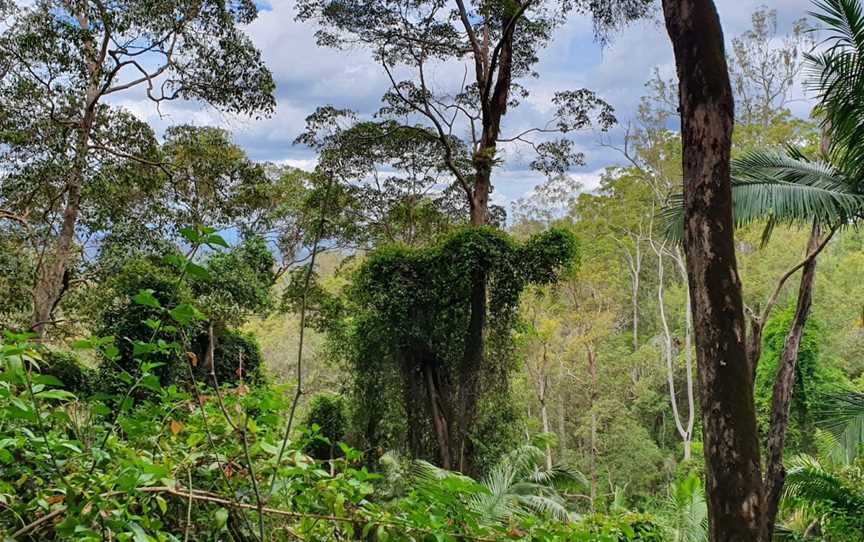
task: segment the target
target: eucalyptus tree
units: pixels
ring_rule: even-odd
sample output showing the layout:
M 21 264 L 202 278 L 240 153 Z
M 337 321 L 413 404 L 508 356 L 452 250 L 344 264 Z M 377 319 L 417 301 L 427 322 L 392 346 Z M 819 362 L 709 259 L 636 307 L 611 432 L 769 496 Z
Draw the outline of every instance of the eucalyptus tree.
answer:
M 450 179 L 437 152 L 437 144 L 432 134 L 421 126 L 404 126 L 394 121 L 359 121 L 355 112 L 326 106 L 318 108 L 306 121 L 306 129 L 296 140 L 319 151 L 317 171 L 319 182 L 312 181 L 312 190 L 322 192 L 326 189 L 339 205 L 331 205 L 332 211 L 328 221 L 335 227 L 330 233 L 338 243 L 357 248 L 370 248 L 379 244 L 398 243 L 414 246 L 429 242 L 437 235 L 456 225 L 465 223 L 467 206 L 450 184 Z M 492 215 L 501 215 L 493 206 Z
M 710 539 L 715 542 L 754 541 L 759 538 L 763 501 L 761 468 L 755 409 L 752 398 L 753 381 L 746 355 L 743 303 L 734 247 L 730 166 L 734 106 L 721 24 L 713 0 L 662 0 L 666 27 L 673 46 L 678 75 L 684 186 L 684 244 L 691 296 L 700 387 L 707 483 Z
M 610 30 L 647 13 L 652 0 L 579 0 L 575 2 L 547 0 L 522 0 L 513 2 L 413 0 L 359 2 L 352 0 L 300 0 L 297 5 L 299 20 L 318 22 L 318 44 L 333 47 L 363 46 L 369 50 L 387 76 L 391 87 L 385 92 L 379 116 L 413 125 L 419 122 L 425 131 L 420 133 L 436 142 L 438 156 L 467 198 L 472 225 L 486 224 L 493 169 L 501 160 L 500 145 L 522 142 L 538 152 L 531 167 L 547 173 L 559 173 L 584 159 L 569 139 L 540 139 L 544 134 L 564 134 L 596 124 L 603 130 L 613 122 L 612 108 L 589 89 L 558 91 L 551 100 L 555 108 L 549 123 L 510 134 L 505 132 L 503 117 L 529 95 L 529 89 L 520 82 L 533 76 L 539 53 L 573 9 L 592 14 L 598 36 L 604 39 Z M 438 68 L 460 72 L 440 87 L 432 80 L 430 71 Z
M 37 169 L 43 183 L 37 193 L 51 204 L 30 214 L 32 200 L 26 193 L 4 198 L 2 206 L 15 217 L 29 219 L 42 212 L 49 217 L 52 233 L 40 259 L 33 294 L 32 330 L 42 333 L 64 290 L 64 279 L 72 263 L 82 207 L 92 195 L 91 187 L 103 160 L 125 160 L 141 168 L 161 166 L 145 148 L 153 139 L 146 126 L 107 103 L 129 93 L 143 93 L 156 107 L 176 99 L 200 100 L 229 113 L 256 114 L 273 111 L 273 78 L 261 61 L 260 54 L 240 27 L 254 20 L 258 11 L 252 0 L 163 0 L 145 3 L 127 0 L 40 0 L 28 6 L 11 8 L 0 37 L 0 57 L 4 58 L 1 90 L 4 154 L 12 154 L 17 165 Z

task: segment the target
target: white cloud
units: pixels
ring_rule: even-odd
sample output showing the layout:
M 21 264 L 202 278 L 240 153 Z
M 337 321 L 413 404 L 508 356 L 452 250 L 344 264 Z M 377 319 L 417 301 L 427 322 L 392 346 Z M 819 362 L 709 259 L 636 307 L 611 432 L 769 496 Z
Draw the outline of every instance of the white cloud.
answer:
M 340 51 L 318 47 L 315 42 L 313 25 L 295 21 L 294 0 L 271 0 L 267 8 L 247 29 L 276 78 L 278 107 L 273 118 L 255 121 L 224 115 L 196 104 L 170 103 L 162 107 L 162 117 L 142 94 L 125 95 L 119 103 L 153 124 L 159 133 L 168 125 L 181 123 L 212 124 L 228 128 L 254 159 L 275 161 L 307 168 L 314 166 L 314 155 L 308 150 L 292 145 L 294 138 L 303 130 L 305 117 L 320 105 L 331 104 L 369 114 L 378 108 L 381 95 L 387 87 L 387 78 L 366 50 Z M 552 96 L 557 89 L 591 88 L 613 105 L 621 123 L 633 119 L 646 82 L 656 66 L 667 76 L 674 75 L 674 63 L 668 37 L 658 19 L 634 24 L 617 35 L 610 45 L 603 49 L 593 40 L 593 30 L 589 18 L 575 14 L 557 33 L 551 46 L 541 53 L 537 71 L 541 77 L 524 82 L 533 94 L 521 107 L 509 113 L 505 120 L 505 132 L 509 134 L 528 127 L 541 125 L 549 119 Z M 511 160 L 505 168 L 496 171 L 495 202 L 508 202 L 523 195 L 544 179 L 540 175 L 527 169 L 529 154 L 510 149 L 508 153 Z M 598 146 L 596 133 L 588 132 L 574 135 L 576 146 L 587 155 L 587 165 L 573 173 L 590 190 L 597 185 L 600 171 L 606 166 L 620 163 L 620 157 L 614 151 Z M 717 4 L 727 40 L 750 28 L 750 14 L 765 0 L 718 0 Z M 811 8 L 810 0 L 781 0 L 769 6 L 778 10 L 781 33 Z M 463 66 L 452 65 L 432 67 L 429 76 L 434 85 L 453 88 L 452 81 L 461 82 Z M 794 105 L 796 114 L 806 114 L 810 104 L 802 102 Z M 621 138 L 620 128 L 609 136 Z

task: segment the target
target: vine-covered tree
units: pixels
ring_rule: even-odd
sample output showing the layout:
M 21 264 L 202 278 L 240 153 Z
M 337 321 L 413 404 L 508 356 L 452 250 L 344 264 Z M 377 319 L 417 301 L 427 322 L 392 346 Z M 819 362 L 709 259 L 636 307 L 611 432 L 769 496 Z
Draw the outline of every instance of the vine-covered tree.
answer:
M 482 467 L 477 459 L 479 445 L 493 445 L 480 439 L 480 412 L 490 400 L 504 410 L 509 389 L 509 375 L 513 369 L 511 342 L 520 293 L 526 285 L 552 283 L 572 265 L 577 251 L 575 236 L 565 230 L 551 230 L 518 244 L 501 232 L 487 228 L 468 228 L 454 231 L 430 247 L 414 248 L 399 246 L 382 247 L 370 254 L 357 271 L 340 307 L 322 305 L 330 316 L 325 322 L 342 354 L 351 365 L 355 383 L 355 398 L 360 419 L 354 421 L 370 447 L 405 447 L 416 457 L 436 459 L 444 468 L 475 472 Z M 463 353 L 472 337 L 464 332 L 474 314 L 470 299 L 471 277 L 480 266 L 489 269 L 488 337 L 484 337 L 495 353 L 480 364 L 466 363 Z M 403 413 L 405 423 L 390 432 L 381 422 L 386 414 L 382 402 Z

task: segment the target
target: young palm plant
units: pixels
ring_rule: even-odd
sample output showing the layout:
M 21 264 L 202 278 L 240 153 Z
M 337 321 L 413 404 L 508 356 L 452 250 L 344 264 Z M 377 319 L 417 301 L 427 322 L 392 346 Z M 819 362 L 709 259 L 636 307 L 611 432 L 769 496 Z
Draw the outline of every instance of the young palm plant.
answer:
M 708 542 L 708 515 L 703 486 L 698 476 L 692 473 L 688 477 L 670 484 L 666 501 L 663 511 L 663 516 L 670 532 L 670 542 Z
M 422 460 L 407 460 L 392 452 L 385 454 L 380 460 L 387 492 L 395 497 L 414 491 L 435 496 L 436 500 L 464 499 L 467 508 L 483 522 L 501 522 L 515 516 L 530 515 L 548 516 L 563 521 L 575 520 L 576 515 L 568 510 L 564 499 L 559 490 L 565 486 L 587 487 L 588 483 L 583 474 L 563 465 L 556 465 L 549 469 L 545 469 L 545 452 L 533 445 L 523 445 L 506 454 L 479 482 L 462 474 L 442 469 Z
M 554 465 L 550 470 L 544 467 L 545 452 L 534 445 L 523 445 L 505 455 L 480 482 L 486 490 L 471 497 L 469 506 L 483 518 L 489 521 L 500 521 L 515 515 L 530 513 L 553 517 L 563 521 L 568 521 L 577 517 L 566 508 L 564 500 L 559 492 L 562 485 L 578 485 L 586 488 L 589 484 L 583 474 L 564 465 Z
M 864 533 L 864 473 L 860 465 L 839 466 L 827 464 L 813 457 L 807 456 L 799 456 L 792 461 L 787 475 L 784 496 L 787 500 L 796 500 L 802 502 L 817 519 L 809 525 L 805 532 L 814 537 L 820 532 L 823 540 L 860 540 Z

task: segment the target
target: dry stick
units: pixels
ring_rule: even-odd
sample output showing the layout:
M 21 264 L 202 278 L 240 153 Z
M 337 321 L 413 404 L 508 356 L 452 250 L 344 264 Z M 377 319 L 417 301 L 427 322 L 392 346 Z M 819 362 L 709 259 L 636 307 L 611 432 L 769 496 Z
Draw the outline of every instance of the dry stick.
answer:
M 325 205 L 333 179 L 331 175 L 319 210 L 319 223 L 315 234 L 310 261 L 305 275 L 303 295 L 301 303 L 297 360 L 297 383 L 288 419 L 272 477 L 267 497 L 272 496 L 279 470 L 289 438 L 299 400 L 303 392 L 302 387 L 302 357 L 303 353 L 308 293 L 320 241 L 323 234 Z
M 164 486 L 148 486 L 137 488 L 133 490 L 141 493 L 170 495 L 180 498 L 208 502 L 232 508 L 251 510 L 258 509 L 255 505 L 233 501 L 215 493 L 189 488 L 180 488 Z M 291 511 L 277 508 L 263 507 L 263 512 L 280 516 L 301 519 L 305 518 L 342 523 L 350 523 L 365 522 L 367 518 L 354 516 L 350 517 L 337 516 L 330 514 Z M 438 530 L 411 526 L 397 521 L 375 520 L 372 524 L 401 528 L 418 533 L 431 534 L 445 534 L 454 538 L 479 542 L 498 542 L 498 538 L 485 537 L 442 532 Z M 11 538 L 14 539 L 35 530 L 43 524 L 63 514 L 66 510 L 67 506 L 62 506 L 20 529 L 12 534 Z M 101 499 L 130 494 L 130 491 L 110 491 L 100 495 Z M 300 538 L 299 534 L 291 531 L 292 536 Z

